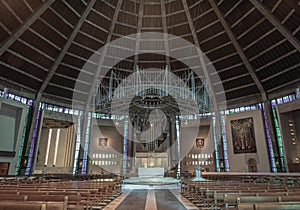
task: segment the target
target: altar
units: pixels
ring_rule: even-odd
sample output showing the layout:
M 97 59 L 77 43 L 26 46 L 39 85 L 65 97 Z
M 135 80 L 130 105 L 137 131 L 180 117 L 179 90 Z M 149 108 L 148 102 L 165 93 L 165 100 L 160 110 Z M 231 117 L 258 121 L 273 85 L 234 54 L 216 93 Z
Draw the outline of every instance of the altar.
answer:
M 139 167 L 138 170 L 138 177 L 164 177 L 164 168 L 160 167 L 151 168 L 147 168 Z

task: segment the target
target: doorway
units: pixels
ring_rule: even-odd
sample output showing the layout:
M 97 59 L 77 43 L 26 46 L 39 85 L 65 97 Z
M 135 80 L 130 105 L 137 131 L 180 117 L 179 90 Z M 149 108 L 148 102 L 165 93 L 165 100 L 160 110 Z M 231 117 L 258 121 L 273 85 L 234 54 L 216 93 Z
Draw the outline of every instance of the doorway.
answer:
M 250 158 L 248 161 L 248 171 L 251 172 L 257 172 L 257 163 L 255 159 L 254 158 Z

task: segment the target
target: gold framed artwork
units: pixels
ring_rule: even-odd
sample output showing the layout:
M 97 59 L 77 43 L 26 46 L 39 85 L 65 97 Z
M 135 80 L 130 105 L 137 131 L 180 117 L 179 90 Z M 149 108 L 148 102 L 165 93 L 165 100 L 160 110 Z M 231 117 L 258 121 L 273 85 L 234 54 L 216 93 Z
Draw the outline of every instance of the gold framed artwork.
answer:
M 204 147 L 205 139 L 206 138 L 196 138 L 195 144 L 196 148 L 203 148 Z
M 107 146 L 108 139 L 106 138 L 99 138 L 99 146 Z

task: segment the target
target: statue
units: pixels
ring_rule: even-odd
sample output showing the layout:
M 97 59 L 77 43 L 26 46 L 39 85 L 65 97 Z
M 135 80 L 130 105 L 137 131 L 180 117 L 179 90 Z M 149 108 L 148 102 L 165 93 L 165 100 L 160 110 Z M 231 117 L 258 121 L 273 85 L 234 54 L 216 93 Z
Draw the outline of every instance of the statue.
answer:
M 194 181 L 206 181 L 204 180 L 206 179 L 202 178 L 201 173 L 201 166 L 199 165 L 198 164 L 195 168 L 196 173 L 196 177 L 193 179 L 191 180 Z

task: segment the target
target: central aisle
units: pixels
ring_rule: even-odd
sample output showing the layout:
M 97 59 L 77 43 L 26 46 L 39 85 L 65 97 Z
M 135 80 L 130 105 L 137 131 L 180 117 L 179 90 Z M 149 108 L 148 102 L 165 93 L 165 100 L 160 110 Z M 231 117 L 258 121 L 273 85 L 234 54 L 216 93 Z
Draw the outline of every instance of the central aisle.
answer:
M 110 210 L 114 209 L 119 210 L 143 210 L 141 209 L 150 210 L 194 210 L 199 208 L 196 207 L 186 199 L 180 195 L 180 190 L 179 185 L 174 185 L 154 186 L 142 185 L 144 186 L 138 185 L 123 185 L 123 194 L 112 202 L 112 203 L 105 207 L 104 210 Z

